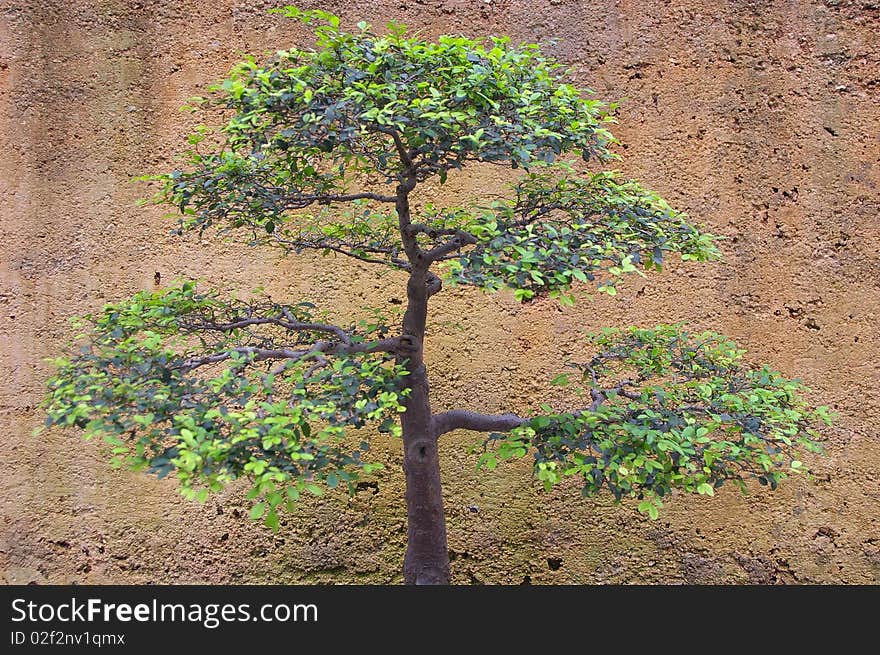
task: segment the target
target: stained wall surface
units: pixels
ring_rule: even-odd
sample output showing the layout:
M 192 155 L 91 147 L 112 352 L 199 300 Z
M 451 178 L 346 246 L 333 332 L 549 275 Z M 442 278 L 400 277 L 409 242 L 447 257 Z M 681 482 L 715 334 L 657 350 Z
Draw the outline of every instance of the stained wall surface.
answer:
M 812 386 L 814 401 L 831 405 L 840 413 L 812 482 L 794 479 L 772 495 L 759 488 L 746 497 L 726 488 L 715 499 L 676 496 L 655 523 L 604 498 L 584 501 L 570 484 L 543 495 L 529 477 L 528 463 L 504 465 L 492 475 L 475 473 L 474 434 L 447 435 L 441 449 L 455 583 L 870 583 L 880 579 L 880 193 L 880 4 L 872 1 L 518 0 L 377 1 L 323 2 L 347 23 L 399 20 L 428 36 L 446 32 L 510 34 L 515 40 L 537 41 L 573 68 L 576 81 L 606 99 L 620 99 L 620 167 L 725 238 L 721 264 L 671 266 L 661 274 L 628 282 L 616 299 L 600 298 L 563 309 L 550 299 L 520 306 L 510 297 L 457 289 L 434 298 L 428 357 L 436 408 L 520 409 L 551 398 L 547 381 L 556 363 L 582 350 L 581 332 L 606 326 L 680 321 L 728 333 L 760 359 Z M 265 13 L 276 1 L 0 0 L 0 580 L 8 583 L 399 582 L 405 533 L 400 444 L 383 441 L 376 452 L 388 468 L 353 498 L 336 494 L 303 504 L 276 535 L 243 517 L 240 487 L 233 486 L 202 506 L 179 498 L 174 482 L 111 469 L 97 445 L 58 432 L 31 438 L 48 358 L 72 334 L 66 318 L 144 288 L 181 275 L 245 291 L 263 283 L 277 300 L 317 299 L 342 317 L 378 298 L 393 311 L 402 293 L 399 275 L 317 258 L 288 258 L 204 239 L 172 237 L 162 210 L 134 206 L 144 189 L 128 182 L 134 175 L 168 169 L 195 119 L 177 108 L 217 78 L 243 53 L 262 53 L 303 39 L 297 24 Z M 421 196 L 436 202 L 503 188 L 510 171 L 474 169 Z

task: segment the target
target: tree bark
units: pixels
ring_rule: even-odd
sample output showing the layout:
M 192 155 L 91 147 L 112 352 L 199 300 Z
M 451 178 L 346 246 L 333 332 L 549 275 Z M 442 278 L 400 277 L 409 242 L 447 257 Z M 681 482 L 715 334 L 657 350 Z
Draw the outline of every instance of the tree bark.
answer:
M 406 410 L 401 417 L 403 437 L 408 532 L 407 547 L 404 563 L 404 581 L 408 584 L 449 584 L 450 576 L 445 514 L 443 502 L 437 439 L 432 419 L 427 374 L 423 358 L 430 276 L 426 266 L 415 265 L 407 285 L 408 306 L 404 316 L 400 355 L 406 362 L 410 392 L 404 403 Z
M 507 432 L 526 423 L 527 419 L 518 416 L 514 414 L 506 414 L 490 415 L 467 410 L 452 410 L 439 414 L 433 415 L 432 420 L 433 432 L 437 438 L 448 432 L 461 429 L 483 432 Z
M 404 468 L 406 479 L 406 500 L 408 520 L 408 539 L 404 565 L 404 580 L 406 584 L 449 584 L 450 578 L 449 560 L 438 451 L 438 442 L 431 428 L 431 413 L 428 395 L 428 383 L 424 364 L 417 369 L 410 371 L 410 395 L 407 401 L 406 411 L 402 416 L 404 456 Z

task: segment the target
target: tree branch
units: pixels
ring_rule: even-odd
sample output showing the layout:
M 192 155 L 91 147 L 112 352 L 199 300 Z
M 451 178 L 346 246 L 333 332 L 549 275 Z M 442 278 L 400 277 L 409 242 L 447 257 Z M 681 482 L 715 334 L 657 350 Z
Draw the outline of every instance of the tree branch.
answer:
M 508 431 L 525 423 L 529 420 L 513 414 L 490 415 L 466 410 L 451 410 L 446 412 L 434 415 L 431 420 L 433 434 L 438 438 L 444 434 L 459 429 L 463 429 L 481 432 Z
M 538 204 L 527 207 L 522 206 L 518 203 L 514 210 L 522 215 L 520 219 L 509 224 L 507 228 L 523 227 L 535 222 L 543 216 L 548 214 L 557 209 L 566 209 L 565 205 L 558 203 L 549 203 L 545 205 Z
M 460 230 L 453 228 L 435 228 L 423 223 L 411 223 L 408 228 L 408 232 L 414 236 L 420 234 L 424 234 L 435 240 L 439 236 L 455 236 L 459 234 Z
M 403 248 L 412 267 L 423 267 L 424 269 L 425 264 L 422 251 L 418 244 L 416 237 L 409 232 L 409 228 L 411 224 L 410 208 L 408 198 L 409 193 L 415 185 L 415 181 L 411 178 L 397 186 L 397 195 L 396 209 L 398 216 L 398 224 Z
M 251 185 L 267 195 L 272 196 L 277 196 L 280 202 L 279 210 L 292 209 L 302 209 L 314 203 L 325 205 L 337 202 L 341 203 L 359 200 L 372 200 L 384 203 L 392 203 L 396 202 L 396 197 L 379 194 L 374 192 L 342 193 L 304 193 L 284 195 L 285 188 L 271 187 L 251 181 Z
M 252 361 L 275 360 L 286 360 L 301 361 L 306 359 L 315 358 L 321 363 L 323 359 L 322 354 L 346 355 L 360 353 L 389 352 L 396 352 L 400 345 L 399 339 L 395 337 L 366 343 L 334 343 L 326 341 L 318 341 L 310 348 L 306 350 L 293 350 L 289 348 L 263 348 L 247 346 L 238 347 L 199 357 L 191 357 L 180 362 L 174 367 L 183 371 L 188 372 L 202 366 L 231 359 L 234 354 L 249 355 Z
M 413 161 L 410 154 L 402 140 L 398 131 L 391 128 L 380 126 L 377 125 L 374 129 L 379 132 L 391 136 L 394 142 L 395 146 L 402 163 L 407 171 L 412 171 L 413 167 Z
M 254 325 L 277 325 L 290 331 L 321 332 L 330 333 L 337 337 L 342 344 L 351 345 L 350 336 L 341 328 L 329 324 L 307 323 L 296 321 L 288 315 L 287 320 L 276 317 L 253 317 L 225 323 L 214 323 L 206 321 L 200 324 L 191 324 L 186 326 L 192 329 L 199 329 L 207 331 L 230 331 Z
M 271 349 L 251 347 L 239 347 L 205 356 L 188 358 L 173 367 L 186 373 L 202 366 L 227 360 L 235 354 L 250 355 L 252 361 L 260 361 L 270 359 L 285 359 L 299 361 L 311 355 L 312 351 L 296 351 L 286 348 Z
M 408 271 L 411 265 L 397 257 L 399 250 L 394 248 L 358 247 L 346 244 L 338 245 L 320 241 L 284 239 L 273 235 L 271 241 L 277 243 L 283 249 L 293 249 L 328 250 L 367 263 L 377 264 L 399 268 Z M 381 259 L 377 257 L 370 257 L 366 253 L 381 255 L 388 255 L 388 259 Z M 355 250 L 364 252 L 363 254 Z
M 410 192 L 414 189 L 417 183 L 416 171 L 413 164 L 413 159 L 402 140 L 398 131 L 384 126 L 374 125 L 373 130 L 391 136 L 403 167 L 394 199 L 396 211 L 398 216 L 398 226 L 404 251 L 412 267 L 422 266 L 422 251 L 417 242 L 415 235 L 410 233 L 411 217 L 408 197 Z
M 394 203 L 397 199 L 393 196 L 387 196 L 370 192 L 360 192 L 362 193 L 335 195 L 334 194 L 326 195 L 300 196 L 300 198 L 312 202 L 316 202 L 320 204 L 328 204 L 332 202 L 349 202 L 362 199 L 367 199 L 385 203 Z
M 428 296 L 429 298 L 442 290 L 442 279 L 431 271 L 427 271 L 426 288 Z
M 452 239 L 444 243 L 433 248 L 425 253 L 425 257 L 428 261 L 433 262 L 446 256 L 458 250 L 467 245 L 475 244 L 478 240 L 472 234 L 459 230 Z

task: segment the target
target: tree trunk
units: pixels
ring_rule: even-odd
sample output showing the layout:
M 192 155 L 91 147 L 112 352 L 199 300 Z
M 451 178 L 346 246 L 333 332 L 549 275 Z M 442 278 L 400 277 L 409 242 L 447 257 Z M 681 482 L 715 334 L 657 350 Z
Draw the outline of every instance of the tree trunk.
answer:
M 423 345 L 425 333 L 428 294 L 426 286 L 427 270 L 416 268 L 411 274 L 407 289 L 409 302 L 404 319 L 403 332 L 409 345 L 408 352 L 403 353 L 407 361 L 409 394 L 404 403 L 407 410 L 401 416 L 403 433 L 404 463 L 408 525 L 407 549 L 404 561 L 404 581 L 408 584 L 450 584 L 449 560 L 438 453 L 437 436 L 433 431 L 427 374 L 423 359 Z
M 404 469 L 406 477 L 406 499 L 408 519 L 408 538 L 404 566 L 404 579 L 407 584 L 449 584 L 450 572 L 437 440 L 431 429 L 431 416 L 428 398 L 428 385 L 424 364 L 417 370 L 411 372 L 411 392 L 406 412 L 402 415 L 404 456 Z

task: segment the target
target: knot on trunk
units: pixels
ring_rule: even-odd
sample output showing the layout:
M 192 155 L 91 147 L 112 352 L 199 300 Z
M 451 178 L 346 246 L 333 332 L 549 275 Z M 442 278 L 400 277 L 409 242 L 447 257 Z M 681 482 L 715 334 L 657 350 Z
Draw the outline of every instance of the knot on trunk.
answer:
M 442 282 L 441 278 L 434 274 L 429 272 L 428 277 L 426 281 L 426 290 L 429 297 L 434 295 L 442 290 Z
M 406 460 L 416 463 L 427 462 L 431 457 L 434 448 L 436 447 L 435 442 L 427 438 L 414 440 L 406 446 Z
M 399 352 L 404 355 L 413 354 L 420 352 L 422 345 L 422 343 L 420 339 L 412 335 L 405 334 L 399 337 Z

